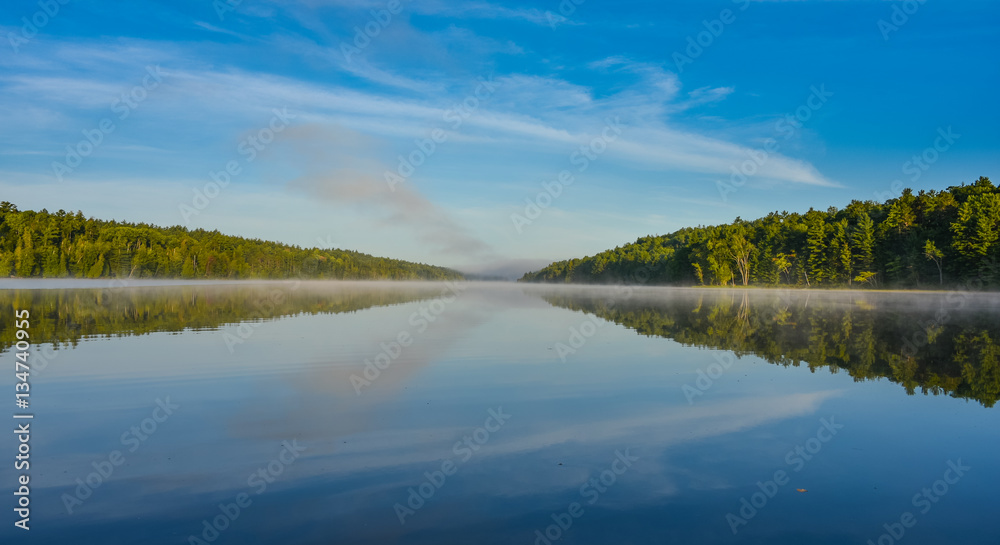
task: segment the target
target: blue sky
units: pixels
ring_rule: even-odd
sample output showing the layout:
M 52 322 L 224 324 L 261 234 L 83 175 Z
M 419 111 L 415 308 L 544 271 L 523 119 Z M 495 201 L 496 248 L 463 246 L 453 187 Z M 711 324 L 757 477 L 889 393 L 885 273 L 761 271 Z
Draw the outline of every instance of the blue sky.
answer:
M 912 188 L 940 189 L 996 174 L 1000 165 L 997 99 L 1000 8 L 992 1 L 799 0 L 462 2 L 362 0 L 113 2 L 8 2 L 0 18 L 0 195 L 23 208 L 80 210 L 95 217 L 201 228 L 307 246 L 337 247 L 478 271 L 522 271 L 554 260 L 591 254 L 649 234 L 764 215 L 773 210 L 803 211 L 889 195 L 895 179 Z M 400 156 L 421 162 L 400 178 Z M 563 170 L 573 174 L 571 186 L 557 182 Z M 525 200 L 545 205 L 536 215 Z

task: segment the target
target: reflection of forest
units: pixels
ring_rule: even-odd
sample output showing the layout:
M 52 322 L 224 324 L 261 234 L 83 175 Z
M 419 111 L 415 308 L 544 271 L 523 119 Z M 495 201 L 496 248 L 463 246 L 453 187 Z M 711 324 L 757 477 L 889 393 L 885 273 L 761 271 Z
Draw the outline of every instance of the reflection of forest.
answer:
M 355 284 L 339 286 L 328 284 L 290 282 L 279 284 L 205 285 L 149 287 L 143 288 L 10 290 L 0 291 L 0 314 L 11 318 L 0 321 L 0 350 L 6 350 L 16 342 L 13 316 L 15 310 L 26 309 L 30 311 L 31 344 L 51 343 L 75 345 L 81 338 L 96 336 L 119 336 L 140 335 L 155 332 L 174 332 L 189 329 L 216 329 L 227 324 L 273 319 L 301 314 L 335 314 L 409 302 L 437 296 L 442 291 L 439 284 L 415 285 L 390 289 L 383 286 Z
M 986 308 L 973 309 L 969 297 L 850 294 L 820 294 L 804 292 L 729 292 L 677 295 L 660 299 L 568 296 L 553 292 L 544 298 L 553 305 L 592 314 L 631 328 L 643 335 L 664 337 L 689 345 L 728 350 L 740 355 L 752 354 L 776 364 L 797 366 L 804 362 L 812 370 L 826 366 L 833 374 L 845 369 L 856 381 L 885 378 L 902 385 L 911 396 L 918 388 L 925 394 L 947 394 L 960 398 L 973 399 L 990 408 L 1000 397 L 1000 312 Z

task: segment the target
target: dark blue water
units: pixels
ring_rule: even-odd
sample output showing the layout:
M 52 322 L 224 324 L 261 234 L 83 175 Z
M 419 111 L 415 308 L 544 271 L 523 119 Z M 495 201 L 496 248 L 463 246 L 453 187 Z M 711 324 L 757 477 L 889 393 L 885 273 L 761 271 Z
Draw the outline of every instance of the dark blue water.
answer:
M 31 413 L 30 470 L 14 470 L 17 436 L 5 433 L 0 481 L 9 500 L 2 542 L 98 544 L 272 543 L 281 544 L 635 544 L 824 543 L 997 544 L 1000 530 L 993 522 L 999 481 L 1000 417 L 994 404 L 1000 394 L 1000 311 L 996 297 L 962 293 L 921 295 L 658 289 L 558 289 L 512 285 L 278 284 L 254 287 L 201 286 L 94 289 L 5 290 L 0 297 L 5 368 L 14 370 L 14 309 L 31 310 L 33 340 L 30 409 L 15 409 L 13 371 L 0 378 L 10 412 Z M 30 475 L 30 532 L 14 527 L 16 479 Z

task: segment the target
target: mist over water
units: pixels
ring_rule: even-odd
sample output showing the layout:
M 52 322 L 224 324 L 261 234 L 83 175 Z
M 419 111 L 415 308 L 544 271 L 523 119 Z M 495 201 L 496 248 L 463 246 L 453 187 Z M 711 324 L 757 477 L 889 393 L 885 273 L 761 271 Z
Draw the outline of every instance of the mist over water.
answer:
M 0 292 L 2 311 L 32 310 L 33 406 L 33 543 L 123 543 L 396 543 L 863 543 L 880 538 L 909 511 L 918 523 L 904 530 L 906 543 L 997 543 L 1000 531 L 980 524 L 991 516 L 1000 475 L 993 462 L 1000 443 L 1000 418 L 994 406 L 1000 394 L 1000 296 L 981 293 L 900 293 L 547 286 L 491 283 L 274 283 L 158 286 L 27 289 L 24 282 Z M 125 459 L 69 512 L 66 499 L 117 449 Z M 178 408 L 135 446 L 130 428 L 145 421 L 167 399 Z M 251 501 L 209 542 L 205 530 L 241 493 Z M 11 359 L 12 323 L 0 323 L 2 357 Z M 16 473 L 5 464 L 0 479 L 12 483 Z M 969 467 L 957 481 L 949 463 Z M 13 389 L 12 377 L 4 374 L 0 388 Z

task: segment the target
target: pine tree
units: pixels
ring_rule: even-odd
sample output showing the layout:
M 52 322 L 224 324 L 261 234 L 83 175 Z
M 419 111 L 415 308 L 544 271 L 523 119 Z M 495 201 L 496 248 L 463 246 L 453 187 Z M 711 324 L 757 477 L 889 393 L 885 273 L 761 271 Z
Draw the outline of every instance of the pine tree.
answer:
M 870 271 L 872 267 L 874 253 L 875 235 L 874 223 L 868 213 L 864 212 L 859 217 L 858 221 L 851 234 L 851 252 L 854 258 L 854 262 L 855 270 L 862 272 Z
M 820 284 L 824 282 L 828 277 L 828 268 L 827 259 L 828 247 L 826 239 L 826 226 L 822 216 L 817 214 L 809 223 L 807 237 L 808 259 L 808 271 L 813 283 Z

